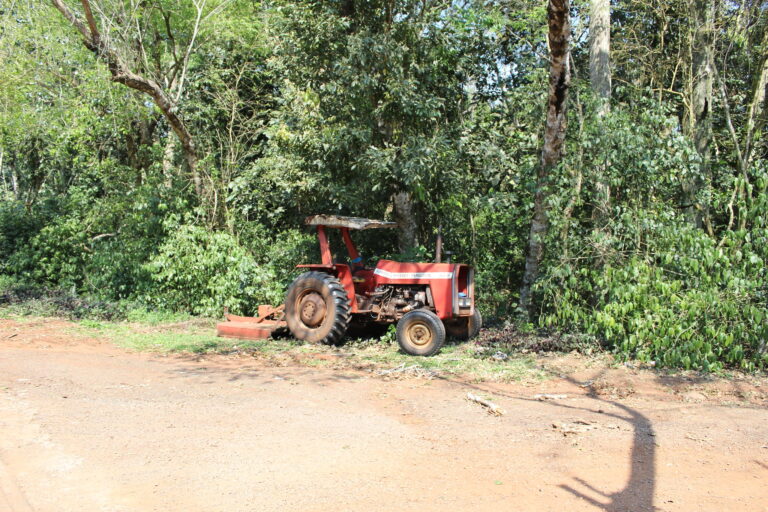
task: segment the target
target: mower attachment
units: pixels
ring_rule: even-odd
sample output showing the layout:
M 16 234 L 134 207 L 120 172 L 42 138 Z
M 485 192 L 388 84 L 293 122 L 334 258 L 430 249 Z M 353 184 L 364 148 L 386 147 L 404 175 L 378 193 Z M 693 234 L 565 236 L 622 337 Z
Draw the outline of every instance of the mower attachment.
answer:
M 260 305 L 258 308 L 258 317 L 246 317 L 234 315 L 225 312 L 225 316 L 227 321 L 217 324 L 217 336 L 241 339 L 265 339 L 270 337 L 275 330 L 284 329 L 288 326 L 284 320 L 284 304 L 277 307 L 269 305 Z

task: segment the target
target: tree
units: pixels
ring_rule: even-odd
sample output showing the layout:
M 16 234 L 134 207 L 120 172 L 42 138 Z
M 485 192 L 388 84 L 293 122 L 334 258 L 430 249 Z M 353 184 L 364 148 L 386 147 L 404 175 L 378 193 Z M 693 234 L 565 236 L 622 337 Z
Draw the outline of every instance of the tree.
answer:
M 590 0 L 589 45 L 589 56 L 590 84 L 593 92 L 598 100 L 598 117 L 601 118 L 609 112 L 612 88 L 612 80 L 610 62 L 610 0 Z M 593 217 L 602 223 L 609 214 L 610 192 L 610 185 L 607 181 L 606 174 L 608 163 L 604 163 L 594 170 L 597 178 L 595 185 L 595 206 L 593 212 Z
M 736 81 L 736 85 L 748 86 L 750 90 L 745 96 L 748 100 L 748 107 L 744 113 L 743 120 L 737 118 L 730 105 L 731 99 L 724 74 L 728 70 L 716 71 L 717 88 L 720 94 L 726 125 L 735 156 L 735 166 L 738 172 L 732 187 L 732 192 L 727 203 L 728 219 L 725 236 L 727 236 L 734 225 L 737 209 L 739 218 L 737 225 L 739 230 L 745 230 L 749 220 L 747 204 L 753 199 L 753 188 L 750 175 L 753 170 L 755 151 L 761 144 L 760 136 L 767 121 L 765 113 L 768 108 L 766 100 L 768 96 L 768 9 L 759 10 L 759 1 L 752 5 L 746 2 L 739 6 L 736 26 L 732 30 L 731 39 L 737 41 L 745 41 L 750 48 L 744 60 L 747 64 L 747 69 L 754 67 L 753 73 L 747 73 L 747 79 Z M 762 146 L 765 147 L 765 137 L 762 137 Z M 739 125 L 743 126 L 739 135 Z M 720 243 L 726 241 L 724 236 Z M 734 110 L 743 110 L 738 107 Z
M 612 80 L 610 64 L 610 0 L 590 0 L 589 45 L 590 80 L 591 88 L 600 101 L 599 113 L 604 114 L 610 110 L 610 103 L 612 88 Z
M 274 63 L 285 80 L 282 90 L 284 106 L 272 127 L 270 157 L 259 164 L 257 177 L 261 180 L 280 170 L 278 187 L 290 189 L 290 196 L 305 208 L 321 210 L 339 210 L 358 215 L 392 215 L 400 224 L 398 243 L 402 252 L 413 249 L 429 232 L 437 208 L 468 170 L 462 154 L 466 123 L 476 102 L 484 101 L 485 84 L 474 84 L 472 98 L 469 92 L 472 80 L 496 63 L 487 43 L 487 20 L 480 3 L 426 2 L 408 0 L 347 1 L 343 2 L 286 2 L 282 19 L 274 25 L 280 41 Z
M 195 12 L 193 24 L 182 52 L 172 28 L 171 16 L 159 2 L 146 7 L 149 11 L 156 8 L 160 15 L 166 32 L 165 37 L 171 46 L 172 65 L 165 67 L 161 54 L 160 42 L 162 38 L 158 30 L 143 29 L 140 22 L 136 21 L 136 32 L 130 24 L 132 20 L 153 19 L 153 12 L 141 13 L 121 13 L 109 19 L 101 8 L 97 9 L 101 23 L 97 23 L 89 0 L 81 0 L 85 21 L 61 0 L 51 0 L 54 6 L 83 37 L 83 43 L 98 59 L 107 64 L 112 80 L 149 96 L 160 111 L 179 140 L 198 196 L 202 194 L 202 181 L 198 167 L 199 157 L 194 137 L 179 111 L 191 55 L 196 43 L 207 0 L 193 0 Z M 114 25 L 131 35 L 122 41 L 112 35 Z M 152 64 L 156 75 L 162 75 L 165 80 L 159 81 L 146 75 Z M 147 33 L 155 35 L 154 49 L 145 37 Z M 210 11 L 208 16 L 220 10 L 220 5 Z M 100 30 L 99 25 L 109 29 Z M 143 4 L 136 9 L 146 8 Z
M 547 13 L 548 17 L 548 33 L 550 64 L 549 71 L 549 86 L 544 140 L 537 174 L 533 213 L 528 242 L 528 248 L 520 293 L 519 308 L 524 317 L 529 318 L 532 306 L 531 289 L 538 276 L 545 249 L 545 238 L 549 227 L 548 200 L 550 175 L 562 158 L 567 125 L 567 99 L 571 76 L 570 71 L 570 43 L 569 0 L 549 0 Z
M 79 46 L 70 47 L 71 29 L 59 15 L 40 16 L 40 6 L 35 2 L 14 2 L 9 8 L 0 8 L 0 61 L 4 62 L 0 69 L 0 141 L 5 179 L 14 199 L 23 203 L 27 209 L 33 208 L 40 198 L 62 197 L 85 176 L 97 176 L 102 164 L 124 171 L 116 161 L 125 151 L 122 145 L 124 137 L 120 129 L 132 120 L 147 117 L 148 109 L 132 94 L 126 94 L 122 86 L 104 83 L 102 73 L 90 66 L 92 55 L 86 48 Z M 132 172 L 128 175 L 130 183 L 135 178 Z
M 700 198 L 703 189 L 711 181 L 711 157 L 713 102 L 715 27 L 715 0 L 689 0 L 689 8 L 693 24 L 690 42 L 691 60 L 689 130 L 701 162 L 700 173 L 685 182 L 684 187 L 687 214 L 691 222 L 699 228 L 706 226 L 709 235 L 714 235 L 709 216 L 709 201 Z

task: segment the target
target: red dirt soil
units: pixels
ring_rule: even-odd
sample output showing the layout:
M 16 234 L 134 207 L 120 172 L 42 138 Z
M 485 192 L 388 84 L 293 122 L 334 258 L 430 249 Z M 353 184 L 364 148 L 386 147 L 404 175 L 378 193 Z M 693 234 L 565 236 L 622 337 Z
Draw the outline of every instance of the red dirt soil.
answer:
M 768 384 L 761 379 L 713 380 L 621 369 L 589 368 L 574 357 L 559 362 L 564 378 L 511 384 L 473 383 L 463 379 L 385 380 L 371 372 L 305 367 L 274 367 L 248 356 L 169 356 L 129 352 L 102 341 L 73 334 L 68 322 L 52 320 L 24 322 L 0 319 L 0 512 L 136 511 L 500 511 L 768 511 Z M 468 391 L 489 399 L 507 411 L 503 417 L 490 416 L 483 407 L 466 399 Z M 540 400 L 533 397 L 541 393 L 568 396 Z

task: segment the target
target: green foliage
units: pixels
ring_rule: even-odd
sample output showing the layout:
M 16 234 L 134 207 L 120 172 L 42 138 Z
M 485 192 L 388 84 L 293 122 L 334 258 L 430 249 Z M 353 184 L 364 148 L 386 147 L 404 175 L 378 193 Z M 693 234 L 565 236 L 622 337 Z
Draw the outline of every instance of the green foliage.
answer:
M 84 319 L 97 320 L 119 320 L 125 318 L 126 312 L 135 307 L 132 303 L 104 301 L 94 297 L 88 297 L 78 296 L 67 290 L 47 288 L 20 282 L 16 279 L 10 279 L 0 276 L 0 315 L 47 316 L 53 316 L 64 317 L 76 320 Z
M 275 275 L 278 282 L 278 286 L 282 285 L 284 290 L 296 275 L 296 265 L 304 263 L 310 263 L 319 261 L 319 252 L 317 239 L 314 233 L 303 232 L 296 228 L 278 232 L 271 232 L 262 225 L 255 223 L 248 223 L 241 227 L 240 238 L 241 245 L 250 248 L 252 254 L 258 264 L 269 267 Z
M 634 117 L 644 123 L 631 126 L 620 111 L 605 122 L 612 129 L 603 135 L 600 145 L 587 157 L 621 162 L 622 175 L 612 174 L 611 182 L 623 195 L 613 199 L 611 216 L 599 230 L 590 222 L 581 224 L 576 219 L 557 216 L 553 222 L 561 230 L 571 229 L 568 239 L 553 236 L 552 244 L 559 249 L 538 288 L 542 304 L 541 324 L 551 329 L 593 334 L 621 357 L 655 361 L 658 365 L 708 370 L 718 370 L 727 367 L 751 370 L 768 366 L 766 313 L 768 309 L 766 232 L 765 228 L 766 182 L 764 171 L 754 170 L 750 204 L 742 204 L 742 212 L 751 219 L 750 230 L 723 231 L 719 240 L 690 225 L 681 215 L 668 207 L 680 169 L 693 174 L 697 168 L 686 163 L 695 157 L 685 139 L 663 128 L 671 123 L 653 113 Z M 552 200 L 566 202 L 562 196 Z
M 551 277 L 559 281 L 561 287 L 549 286 L 547 300 L 551 310 L 543 319 L 544 325 L 590 333 L 597 336 L 620 355 L 645 361 L 654 361 L 663 366 L 678 366 L 690 369 L 714 370 L 729 367 L 751 370 L 768 365 L 765 280 L 766 273 L 763 260 L 753 252 L 745 256 L 741 250 L 724 250 L 715 246 L 711 239 L 688 228 L 669 229 L 664 235 L 668 246 L 651 257 L 633 257 L 619 265 L 610 264 L 598 270 L 562 266 Z
M 212 233 L 200 227 L 187 225 L 176 227 L 159 249 L 158 253 L 145 265 L 153 284 L 152 294 L 144 299 L 161 308 L 184 311 L 194 314 L 218 316 L 224 306 L 234 313 L 253 312 L 260 303 L 279 303 L 282 299 L 282 291 L 271 269 L 257 264 L 251 254 L 237 242 L 235 238 L 225 233 Z
M 80 221 L 75 218 L 66 218 L 43 227 L 28 243 L 14 254 L 10 261 L 11 270 L 22 279 L 47 285 L 57 285 L 76 288 L 81 276 L 81 271 L 86 259 L 86 250 L 87 234 L 82 229 Z
M 511 319 L 525 263 L 547 95 L 546 4 L 541 2 L 424 2 L 417 0 L 293 1 L 218 0 L 206 2 L 193 44 L 197 13 L 189 1 L 102 2 L 99 9 L 112 19 L 110 40 L 131 69 L 167 87 L 196 142 L 203 191 L 196 194 L 175 133 L 148 97 L 109 80 L 108 69 L 84 45 L 71 25 L 46 2 L 32 1 L 0 7 L 0 288 L 19 284 L 52 292 L 28 297 L 29 312 L 92 316 L 113 314 L 156 323 L 187 314 L 219 315 L 223 307 L 250 314 L 258 303 L 279 303 L 298 263 L 319 261 L 316 238 L 301 226 L 306 214 L 329 213 L 392 218 L 393 193 L 408 191 L 419 232 L 417 247 L 397 255 L 396 232 L 357 234 L 364 259 L 430 260 L 439 226 L 454 260 L 476 267 L 478 304 L 489 322 Z M 573 76 L 565 157 L 547 185 L 549 217 L 546 254 L 535 296 L 540 313 L 525 329 L 573 333 L 567 340 L 597 338 L 621 357 L 654 360 L 660 365 L 714 370 L 726 367 L 750 369 L 766 367 L 766 221 L 768 214 L 765 112 L 749 120 L 762 62 L 768 19 L 758 3 L 719 3 L 715 52 L 729 110 L 717 93 L 711 105 L 713 159 L 706 170 L 691 140 L 689 37 L 693 22 L 686 2 L 629 2 L 612 12 L 611 57 L 614 80 L 611 113 L 600 117 L 590 91 L 588 38 L 572 39 Z M 710 226 L 693 228 L 684 213 L 692 205 L 682 188 L 693 181 L 703 183 L 694 202 L 709 206 Z M 574 34 L 587 34 L 585 3 L 572 3 Z M 599 182 L 611 189 L 608 212 L 596 212 Z M 179 70 L 188 45 L 191 50 L 181 93 Z
M 471 130 L 473 102 L 483 98 L 477 85 L 473 94 L 464 81 L 482 74 L 483 66 L 492 65 L 485 28 L 489 22 L 470 7 L 445 10 L 442 6 L 431 6 L 417 18 L 406 14 L 420 6 L 420 2 L 374 2 L 356 5 L 354 14 L 344 13 L 341 7 L 324 2 L 284 3 L 275 27 L 280 41 L 270 65 L 283 76 L 281 106 L 267 133 L 270 143 L 265 157 L 241 178 L 248 183 L 267 182 L 278 199 L 287 197 L 317 211 L 348 211 L 360 215 L 380 216 L 391 194 L 402 189 L 411 193 L 422 210 L 435 204 L 455 186 L 468 164 L 462 157 L 462 129 Z M 254 204 L 247 191 L 236 200 L 246 208 Z M 238 190 L 248 187 L 237 183 Z
M 0 272 L 10 272 L 9 264 L 11 256 L 17 251 L 22 249 L 42 228 L 47 220 L 43 217 L 31 214 L 24 209 L 23 205 L 12 201 L 0 202 Z

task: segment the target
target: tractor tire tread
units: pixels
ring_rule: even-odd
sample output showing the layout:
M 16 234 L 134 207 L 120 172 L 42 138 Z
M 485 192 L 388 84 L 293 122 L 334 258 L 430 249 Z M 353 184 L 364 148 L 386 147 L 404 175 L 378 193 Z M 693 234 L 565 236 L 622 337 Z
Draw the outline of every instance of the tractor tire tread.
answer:
M 288 300 L 294 288 L 306 280 L 320 281 L 326 286 L 335 306 L 334 317 L 333 323 L 324 337 L 317 342 L 329 345 L 338 345 L 342 342 L 349 324 L 351 315 L 350 310 L 350 302 L 343 286 L 337 278 L 324 272 L 310 271 L 302 274 L 297 277 L 289 287 L 286 297 L 286 309 L 288 310 Z M 292 331 L 293 335 L 300 339 L 300 335 Z
M 398 321 L 396 337 L 401 350 L 408 354 L 416 356 L 429 357 L 438 353 L 444 344 L 446 339 L 446 332 L 445 327 L 441 319 L 434 313 L 427 309 L 420 309 L 409 312 Z M 430 326 L 434 341 L 423 350 L 418 350 L 410 346 L 406 340 L 406 332 L 409 322 L 413 319 L 421 316 Z

